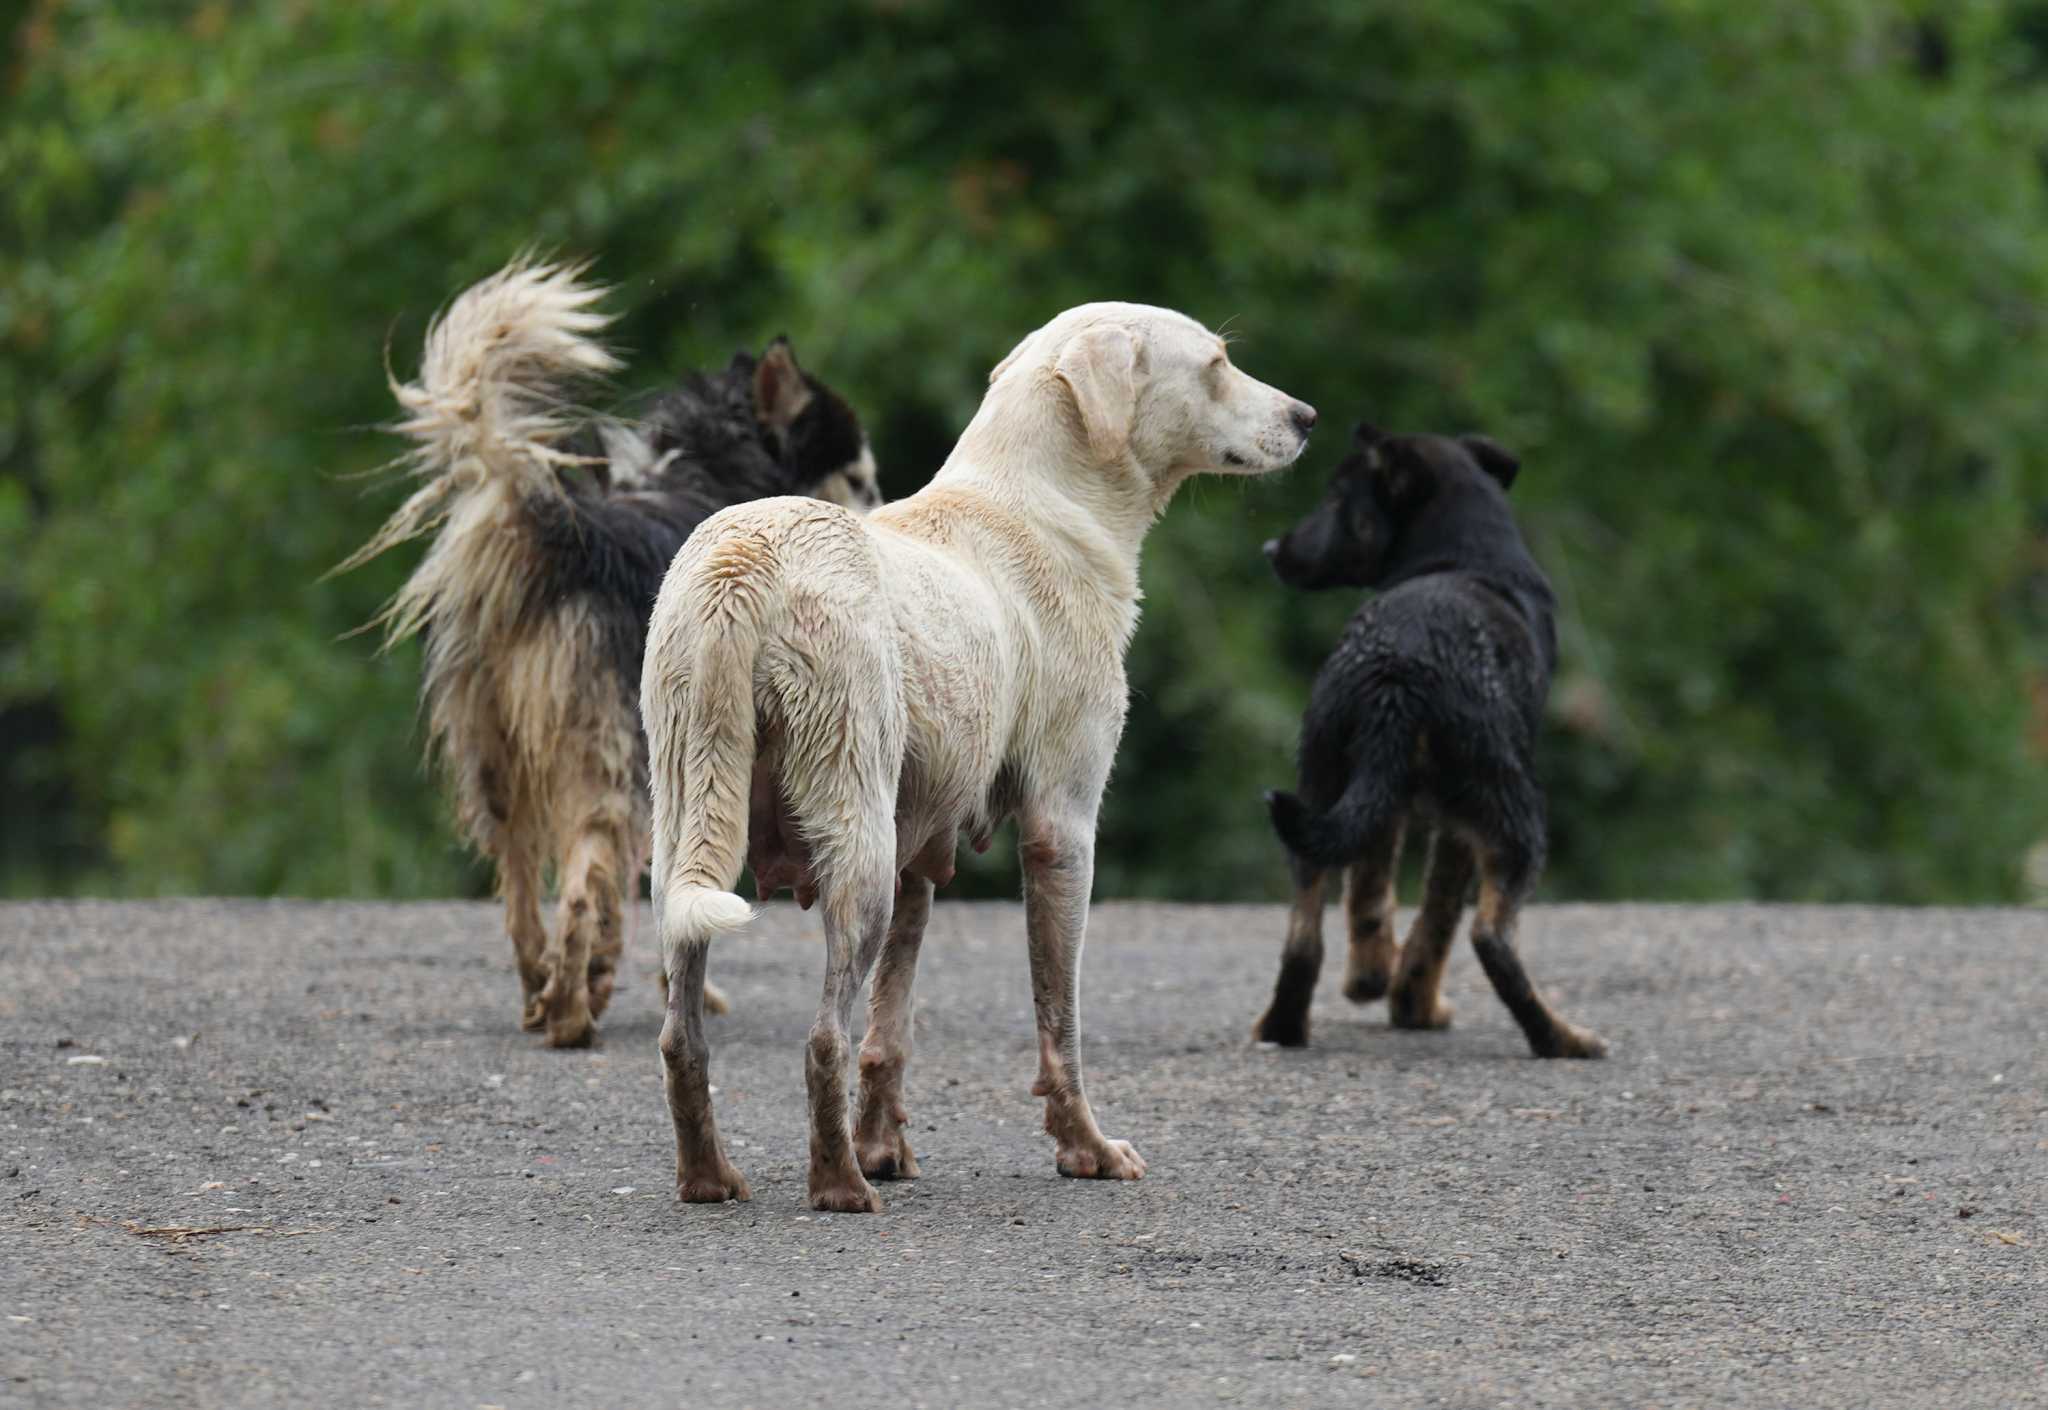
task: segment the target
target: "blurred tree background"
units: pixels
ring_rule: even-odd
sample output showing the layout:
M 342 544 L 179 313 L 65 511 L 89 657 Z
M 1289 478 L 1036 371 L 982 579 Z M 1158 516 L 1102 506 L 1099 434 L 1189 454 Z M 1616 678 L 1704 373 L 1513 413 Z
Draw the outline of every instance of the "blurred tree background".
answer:
M 621 396 L 781 332 L 866 414 L 893 496 L 916 489 L 974 408 L 988 368 L 1024 332 L 1067 304 L 1104 296 L 1169 304 L 1236 331 L 1245 368 L 1319 405 L 1328 429 L 1292 476 L 1193 487 L 1149 544 L 1130 724 L 1103 827 L 1099 891 L 1203 899 L 1283 894 L 1258 791 L 1285 780 L 1308 680 L 1356 600 L 1290 595 L 1267 576 L 1257 546 L 1313 502 L 1354 418 L 1406 429 L 1484 429 L 1524 454 L 1519 511 L 1562 596 L 1563 661 L 1545 750 L 1555 834 L 1549 896 L 2016 900 L 2048 825 L 2048 436 L 2044 436 L 2048 6 L 2001 3 L 1413 0 L 988 7 L 943 0 L 810 4 L 380 0 L 173 4 L 0 0 L 7 48 L 0 151 L 0 890 L 412 896 L 481 890 L 417 758 L 416 659 L 353 637 L 416 556 L 322 580 L 396 502 L 392 485 L 358 478 L 393 455 L 383 358 L 409 375 L 430 313 L 524 245 L 595 256 L 630 364 Z M 1015 880 L 998 860 L 955 888 L 999 895 Z

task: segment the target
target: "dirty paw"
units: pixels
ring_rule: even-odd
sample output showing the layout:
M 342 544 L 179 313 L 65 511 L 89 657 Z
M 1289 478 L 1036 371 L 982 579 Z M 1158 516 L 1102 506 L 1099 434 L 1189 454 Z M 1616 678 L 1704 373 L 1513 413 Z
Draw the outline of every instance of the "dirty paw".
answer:
M 1403 1002 L 1403 996 L 1396 992 L 1390 1007 L 1390 1021 L 1395 1028 L 1423 1031 L 1448 1029 L 1452 1023 L 1454 1011 L 1449 1003 L 1438 997 L 1427 1008 L 1414 1001 Z
M 1608 1043 L 1594 1031 L 1563 1023 L 1551 1042 L 1537 1049 L 1537 1056 L 1547 1058 L 1599 1059 L 1608 1055 Z
M 915 1156 L 905 1135 L 898 1129 L 878 1135 L 857 1135 L 855 1145 L 858 1162 L 863 1174 L 871 1180 L 916 1180 L 921 1173 Z
M 1341 992 L 1348 1001 L 1355 1004 L 1366 1004 L 1387 996 L 1390 983 L 1390 971 L 1384 967 L 1369 967 L 1353 971 L 1346 976 Z
M 1307 1011 L 1287 1012 L 1272 1007 L 1254 1023 L 1251 1034 L 1253 1042 L 1274 1044 L 1284 1047 L 1305 1047 L 1309 1044 L 1310 1026 Z
M 810 1206 L 818 1211 L 879 1214 L 883 1207 L 879 1194 L 856 1172 L 849 1176 L 837 1173 L 822 1177 L 814 1173 L 808 1186 Z
M 1060 1174 L 1068 1178 L 1134 1180 L 1142 1178 L 1146 1171 L 1146 1164 L 1129 1142 L 1120 1140 L 1104 1140 L 1099 1145 L 1077 1146 L 1060 1145 L 1056 1153 L 1056 1166 Z
M 729 1163 L 721 1159 L 718 1169 L 705 1173 L 678 1172 L 677 1199 L 685 1203 L 719 1203 L 727 1200 L 748 1201 L 751 1197 L 750 1187 L 744 1177 Z
M 546 1027 L 546 1010 L 545 1001 L 539 991 L 526 993 L 522 1008 L 521 1025 L 522 1031 L 537 1032 Z
M 572 1049 L 589 1047 L 595 1039 L 596 1029 L 588 1008 L 579 1004 L 562 1013 L 552 1013 L 547 1016 L 545 1040 L 546 1046 L 557 1049 Z

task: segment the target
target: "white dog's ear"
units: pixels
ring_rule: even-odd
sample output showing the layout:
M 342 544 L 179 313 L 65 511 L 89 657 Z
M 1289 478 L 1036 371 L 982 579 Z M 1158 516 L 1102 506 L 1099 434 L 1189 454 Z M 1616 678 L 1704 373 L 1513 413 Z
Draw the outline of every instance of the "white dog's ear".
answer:
M 1112 325 L 1086 329 L 1070 340 L 1062 350 L 1054 374 L 1065 383 L 1073 397 L 1094 458 L 1105 463 L 1119 458 L 1128 446 L 1136 407 L 1138 343 L 1130 331 Z

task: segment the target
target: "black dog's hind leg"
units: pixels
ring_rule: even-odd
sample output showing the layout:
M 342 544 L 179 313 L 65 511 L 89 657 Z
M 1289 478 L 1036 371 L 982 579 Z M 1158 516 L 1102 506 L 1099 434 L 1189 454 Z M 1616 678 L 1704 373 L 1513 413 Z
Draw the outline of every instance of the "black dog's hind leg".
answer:
M 1372 840 L 1366 851 L 1348 870 L 1345 898 L 1349 941 L 1343 993 L 1350 1002 L 1362 1004 L 1381 998 L 1387 993 L 1398 952 L 1394 934 L 1397 870 L 1405 824 L 1400 820 Z
M 1391 1024 L 1407 1029 L 1440 1029 L 1450 1026 L 1453 1010 L 1440 996 L 1441 978 L 1471 889 L 1476 867 L 1470 848 L 1446 828 L 1439 828 L 1431 841 L 1422 906 L 1401 949 L 1389 995 Z
M 1253 1025 L 1252 1040 L 1293 1047 L 1306 1046 L 1309 1036 L 1309 1009 L 1324 957 L 1322 929 L 1327 871 L 1319 865 L 1298 857 L 1289 857 L 1296 887 L 1274 996 L 1266 1012 Z
M 1523 1031 L 1537 1057 L 1601 1058 L 1606 1053 L 1606 1043 L 1596 1034 L 1565 1021 L 1554 1012 L 1534 988 L 1514 947 L 1514 930 L 1522 902 L 1533 887 L 1537 872 L 1537 852 L 1517 842 L 1494 844 L 1482 859 L 1480 893 L 1471 940 L 1490 982 Z

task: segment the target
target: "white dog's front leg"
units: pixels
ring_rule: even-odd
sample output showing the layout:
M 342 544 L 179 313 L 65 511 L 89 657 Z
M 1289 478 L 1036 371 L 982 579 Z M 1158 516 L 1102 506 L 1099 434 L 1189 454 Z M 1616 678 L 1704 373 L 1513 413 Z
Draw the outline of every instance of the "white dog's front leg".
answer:
M 1039 1073 L 1031 1091 L 1046 1100 L 1045 1126 L 1056 1142 L 1056 1166 L 1062 1175 L 1078 1178 L 1138 1179 L 1145 1173 L 1145 1162 L 1128 1142 L 1107 1139 L 1097 1125 L 1085 1092 L 1079 1032 L 1079 977 L 1093 869 L 1094 825 L 1092 816 L 1086 819 L 1025 818 L 1019 850 L 1024 875 L 1027 934 L 1039 1045 Z

